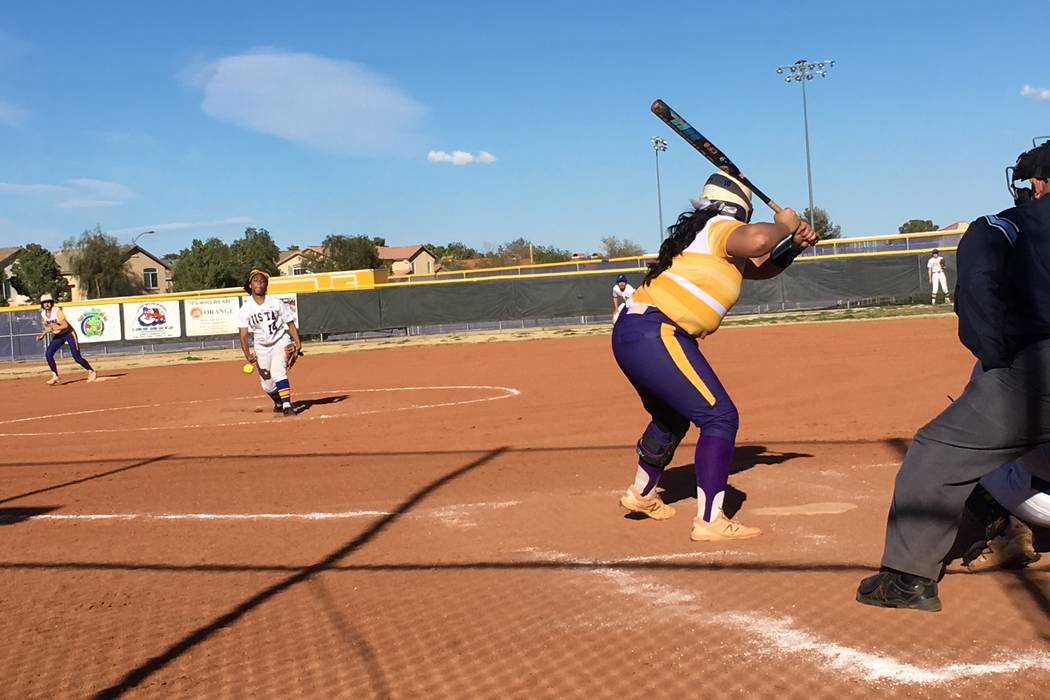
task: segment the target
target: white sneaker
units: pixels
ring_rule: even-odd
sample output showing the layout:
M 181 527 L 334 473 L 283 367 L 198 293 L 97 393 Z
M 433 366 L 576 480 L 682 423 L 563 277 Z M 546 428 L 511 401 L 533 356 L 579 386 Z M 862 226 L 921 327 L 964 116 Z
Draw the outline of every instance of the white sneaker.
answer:
M 61 381 L 58 375 L 52 375 L 51 379 L 49 379 L 46 383 L 49 385 L 57 385 L 61 383 Z
M 737 521 L 726 518 L 724 514 L 720 514 L 719 518 L 709 523 L 699 518 L 694 519 L 691 537 L 692 541 L 717 541 L 747 539 L 761 535 L 761 529 L 747 526 Z
M 654 488 L 647 497 L 642 497 L 635 491 L 635 487 L 631 485 L 620 500 L 621 505 L 629 511 L 640 513 L 657 520 L 665 520 L 674 516 L 676 511 L 673 507 L 665 504 Z
M 96 371 L 92 370 L 91 369 L 88 373 L 87 382 L 92 382 L 96 381 L 97 377 Z

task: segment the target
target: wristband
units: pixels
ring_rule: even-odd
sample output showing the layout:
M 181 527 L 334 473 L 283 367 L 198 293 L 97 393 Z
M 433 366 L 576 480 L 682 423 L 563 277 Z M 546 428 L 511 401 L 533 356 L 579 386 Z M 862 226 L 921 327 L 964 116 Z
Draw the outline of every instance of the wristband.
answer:
M 772 250 L 770 258 L 774 265 L 783 269 L 789 266 L 798 255 L 805 249 L 794 242 L 794 236 L 792 233 L 780 241 Z

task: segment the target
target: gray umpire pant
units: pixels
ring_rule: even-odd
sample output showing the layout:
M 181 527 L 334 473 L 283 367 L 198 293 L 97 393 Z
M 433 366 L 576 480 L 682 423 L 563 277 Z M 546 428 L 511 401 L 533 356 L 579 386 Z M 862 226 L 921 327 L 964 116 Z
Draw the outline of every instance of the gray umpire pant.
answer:
M 1012 367 L 987 371 L 971 380 L 960 397 L 916 434 L 897 475 L 888 522 L 882 565 L 893 569 L 934 579 L 940 576 L 942 561 L 953 544 L 966 500 L 980 478 L 1043 443 L 1050 442 L 1050 339 L 1027 346 L 1016 356 Z M 1025 465 L 1038 476 L 1050 481 L 1050 467 L 1045 459 Z

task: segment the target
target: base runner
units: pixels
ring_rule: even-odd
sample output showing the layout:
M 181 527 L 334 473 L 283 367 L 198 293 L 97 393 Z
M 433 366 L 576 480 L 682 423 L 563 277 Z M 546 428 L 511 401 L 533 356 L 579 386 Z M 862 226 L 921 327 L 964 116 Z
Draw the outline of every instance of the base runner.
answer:
M 262 270 L 253 269 L 249 274 L 244 290 L 250 294 L 239 310 L 239 328 L 242 350 L 247 361 L 257 366 L 262 388 L 274 403 L 274 411 L 290 418 L 296 415 L 292 402 L 287 371 L 301 353 L 301 341 L 296 327 L 294 313 L 285 301 L 267 294 L 269 275 Z M 251 348 L 248 339 L 249 330 L 253 336 Z

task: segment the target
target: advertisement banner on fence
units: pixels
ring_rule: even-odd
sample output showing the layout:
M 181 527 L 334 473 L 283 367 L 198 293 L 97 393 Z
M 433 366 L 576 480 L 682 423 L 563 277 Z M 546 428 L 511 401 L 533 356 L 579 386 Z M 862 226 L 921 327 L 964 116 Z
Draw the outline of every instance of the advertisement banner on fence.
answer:
M 92 343 L 118 341 L 122 340 L 120 317 L 120 304 L 104 304 L 95 306 L 84 306 L 68 307 L 64 310 L 68 321 L 78 334 L 78 338 L 81 343 Z
M 179 301 L 148 301 L 123 304 L 124 328 L 124 336 L 126 341 L 136 341 L 180 337 L 182 328 Z
M 186 336 L 203 336 L 236 334 L 238 330 L 238 314 L 239 304 L 237 296 L 211 299 L 188 299 L 184 301 Z

